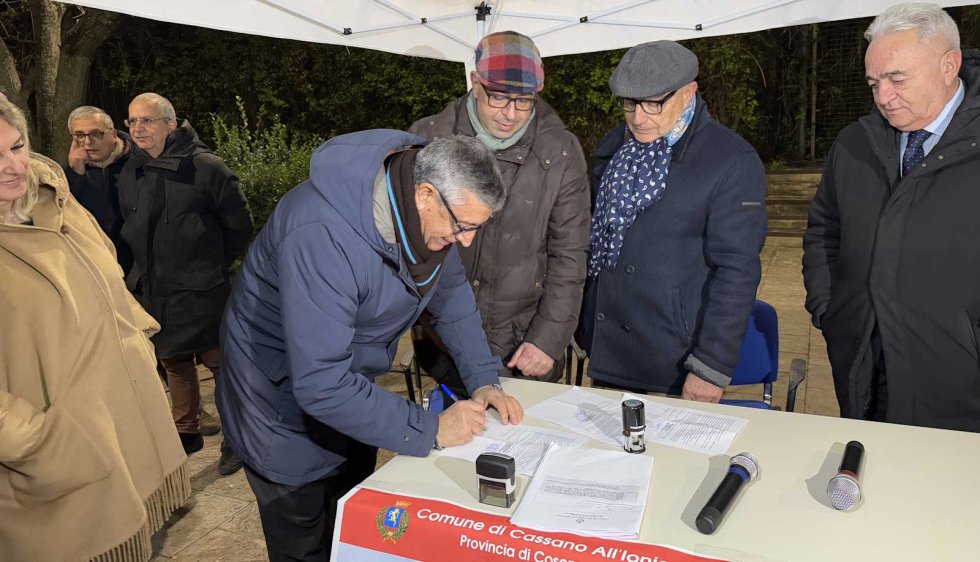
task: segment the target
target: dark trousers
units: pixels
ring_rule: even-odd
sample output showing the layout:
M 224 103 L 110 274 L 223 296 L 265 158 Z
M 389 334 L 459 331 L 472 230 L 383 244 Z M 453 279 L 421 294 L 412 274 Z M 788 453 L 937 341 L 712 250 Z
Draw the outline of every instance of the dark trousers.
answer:
M 172 414 L 178 433 L 199 433 L 200 389 L 200 383 L 197 370 L 198 362 L 210 370 L 215 378 L 219 377 L 221 358 L 221 349 L 216 347 L 199 353 L 176 357 L 159 359 L 165 370 L 172 403 Z
M 348 460 L 341 468 L 339 473 L 321 480 L 298 486 L 289 486 L 272 482 L 245 466 L 246 477 L 257 499 L 270 562 L 302 561 L 307 562 L 322 562 L 330 559 L 330 547 L 333 534 L 338 499 L 374 472 L 378 449 L 362 443 L 351 441 Z

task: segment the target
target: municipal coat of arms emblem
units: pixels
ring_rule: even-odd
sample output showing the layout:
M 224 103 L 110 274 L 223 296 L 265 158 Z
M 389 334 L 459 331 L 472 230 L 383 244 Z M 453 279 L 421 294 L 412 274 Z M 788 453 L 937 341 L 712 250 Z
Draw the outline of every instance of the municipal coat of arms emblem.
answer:
M 404 535 L 408 528 L 409 522 L 409 514 L 407 508 L 411 502 L 400 500 L 395 502 L 395 505 L 380 510 L 377 516 L 376 525 L 383 542 L 389 540 L 394 543 Z

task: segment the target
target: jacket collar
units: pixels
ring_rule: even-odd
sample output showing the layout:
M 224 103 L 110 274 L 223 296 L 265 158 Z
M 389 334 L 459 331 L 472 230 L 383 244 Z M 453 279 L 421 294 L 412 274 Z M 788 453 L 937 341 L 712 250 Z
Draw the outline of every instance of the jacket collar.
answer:
M 968 155 L 973 157 L 980 139 L 980 50 L 964 50 L 963 55 L 963 63 L 959 75 L 965 86 L 964 99 L 956 110 L 950 123 L 939 142 L 923 160 L 927 167 L 914 169 L 906 177 L 916 177 L 930 174 Z M 858 120 L 868 139 L 873 153 L 883 167 L 890 186 L 895 186 L 900 181 L 898 156 L 899 138 L 900 132 L 892 127 L 875 106 L 871 113 Z
M 69 188 L 61 167 L 49 158 L 36 153 L 31 153 L 29 165 L 38 182 L 38 201 L 31 213 L 31 218 L 35 227 L 57 230 L 62 228 L 64 221 L 64 209 L 69 198 Z

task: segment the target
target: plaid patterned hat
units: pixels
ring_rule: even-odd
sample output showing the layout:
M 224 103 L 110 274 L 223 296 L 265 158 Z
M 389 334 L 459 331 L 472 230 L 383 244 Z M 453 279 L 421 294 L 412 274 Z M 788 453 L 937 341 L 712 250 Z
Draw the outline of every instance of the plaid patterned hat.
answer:
M 487 35 L 477 44 L 475 52 L 477 76 L 481 83 L 491 89 L 510 93 L 529 94 L 541 91 L 544 86 L 544 74 L 543 63 L 537 48 L 529 37 L 513 31 L 504 31 Z

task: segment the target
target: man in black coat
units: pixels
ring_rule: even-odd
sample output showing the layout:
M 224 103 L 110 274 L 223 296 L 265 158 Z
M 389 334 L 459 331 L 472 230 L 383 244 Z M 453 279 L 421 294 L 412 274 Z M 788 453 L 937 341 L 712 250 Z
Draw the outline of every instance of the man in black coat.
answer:
M 68 120 L 69 131 L 72 137 L 72 142 L 68 157 L 68 163 L 64 169 L 72 195 L 94 216 L 102 229 L 114 244 L 118 261 L 125 275 L 132 265 L 132 254 L 121 238 L 122 219 L 117 188 L 117 178 L 129 157 L 131 142 L 129 135 L 115 129 L 111 117 L 101 109 L 93 106 L 80 106 L 72 111 Z
M 808 309 L 826 339 L 842 416 L 958 430 L 980 431 L 980 242 L 980 187 L 980 53 L 960 51 L 958 30 L 952 19 L 935 4 L 910 3 L 893 6 L 876 18 L 864 35 L 871 41 L 865 58 L 867 79 L 874 96 L 875 110 L 841 131 L 828 157 L 820 186 L 810 208 L 803 263 Z
M 218 337 L 221 315 L 230 290 L 229 267 L 246 250 L 254 226 L 246 201 L 233 172 L 202 142 L 186 120 L 178 127 L 173 105 L 159 94 L 143 93 L 131 101 L 127 123 L 136 146 L 118 180 L 124 222 L 121 235 L 133 252 L 134 264 L 126 279 L 128 288 L 147 311 L 159 321 L 163 329 L 152 338 L 157 355 L 166 371 L 172 400 L 173 417 L 186 452 L 191 453 L 203 447 L 199 423 L 200 390 L 196 362 L 207 366 L 217 378 L 221 358 Z M 239 463 L 219 462 L 221 473 L 237 470 Z M 223 450 L 223 462 L 232 458 Z
M 582 345 L 590 354 L 590 376 L 603 386 L 677 395 L 690 400 L 717 402 L 730 381 L 739 357 L 746 327 L 761 276 L 759 256 L 766 234 L 764 167 L 750 144 L 713 120 L 697 90 L 698 59 L 691 51 L 669 40 L 638 45 L 628 51 L 610 79 L 611 92 L 620 99 L 626 122 L 603 138 L 596 152 L 594 183 L 596 198 L 591 231 L 591 248 L 581 326 Z

